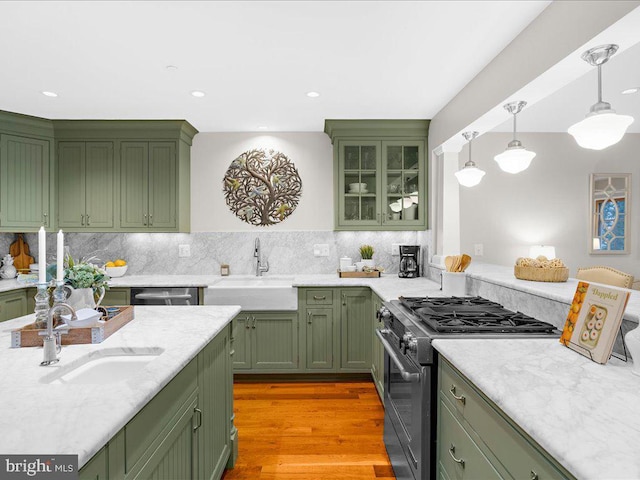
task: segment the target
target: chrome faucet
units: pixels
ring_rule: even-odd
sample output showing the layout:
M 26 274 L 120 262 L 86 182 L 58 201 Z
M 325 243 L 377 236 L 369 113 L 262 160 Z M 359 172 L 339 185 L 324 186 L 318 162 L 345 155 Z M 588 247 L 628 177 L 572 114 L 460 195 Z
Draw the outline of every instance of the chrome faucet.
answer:
M 40 334 L 44 336 L 43 343 L 44 358 L 40 365 L 43 366 L 47 366 L 59 361 L 57 355 L 61 349 L 61 340 L 60 336 L 63 334 L 67 334 L 69 330 L 68 328 L 60 328 L 53 332 L 53 319 L 56 312 L 60 310 L 67 310 L 71 315 L 72 321 L 77 319 L 75 310 L 69 305 L 65 303 L 57 303 L 50 308 L 47 315 L 47 326 L 46 331 Z
M 268 261 L 261 259 L 260 244 L 259 238 L 256 238 L 254 245 L 254 257 L 256 257 L 256 276 L 262 276 L 262 272 L 269 272 L 269 266 Z

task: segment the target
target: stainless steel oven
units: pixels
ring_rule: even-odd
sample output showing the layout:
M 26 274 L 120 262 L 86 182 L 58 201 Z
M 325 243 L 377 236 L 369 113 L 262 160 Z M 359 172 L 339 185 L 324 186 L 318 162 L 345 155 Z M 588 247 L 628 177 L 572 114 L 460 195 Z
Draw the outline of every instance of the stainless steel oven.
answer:
M 402 298 L 385 303 L 378 313 L 385 327 L 375 332 L 385 349 L 384 396 L 385 413 L 384 440 L 397 480 L 428 480 L 436 478 L 436 436 L 438 355 L 431 343 L 433 339 L 454 336 L 458 338 L 476 338 L 480 336 L 487 338 L 539 337 L 560 336 L 554 326 L 518 312 L 510 311 L 496 303 L 480 297 L 421 297 Z
M 185 288 L 177 287 L 145 287 L 143 288 L 131 288 L 131 301 L 132 305 L 167 305 L 171 306 L 186 305 L 199 305 L 198 288 L 192 287 Z

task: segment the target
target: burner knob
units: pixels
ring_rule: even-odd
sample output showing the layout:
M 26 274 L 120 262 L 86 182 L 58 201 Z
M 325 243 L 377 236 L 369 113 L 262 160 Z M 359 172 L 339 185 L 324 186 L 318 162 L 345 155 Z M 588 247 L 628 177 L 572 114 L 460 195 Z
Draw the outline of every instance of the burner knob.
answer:
M 412 338 L 408 341 L 407 346 L 407 348 L 409 352 L 413 354 L 417 354 L 418 344 L 418 342 L 416 338 Z
M 388 308 L 384 306 L 383 306 L 378 310 L 377 315 L 377 319 L 380 321 L 386 320 L 390 318 L 391 314 Z
M 403 353 L 406 354 L 408 350 L 411 351 L 411 346 L 415 344 L 414 348 L 417 348 L 417 341 L 415 337 L 412 333 L 408 332 L 406 332 L 405 334 L 404 332 L 402 339 L 403 349 Z

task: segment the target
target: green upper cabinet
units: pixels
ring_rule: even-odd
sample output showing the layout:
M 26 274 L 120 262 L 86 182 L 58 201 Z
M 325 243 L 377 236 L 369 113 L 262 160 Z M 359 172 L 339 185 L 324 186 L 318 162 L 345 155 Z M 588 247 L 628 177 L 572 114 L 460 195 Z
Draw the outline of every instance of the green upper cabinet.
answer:
M 426 154 L 429 120 L 325 120 L 325 131 L 331 138 L 334 148 L 335 230 L 423 230 L 427 228 L 427 171 Z
M 159 229 L 163 231 L 171 231 L 176 229 L 177 223 L 177 215 L 176 204 L 178 175 L 175 142 L 123 142 L 121 148 L 121 174 L 120 178 L 121 198 L 121 228 L 150 229 Z
M 112 229 L 114 225 L 114 163 L 113 142 L 68 142 L 64 141 L 58 143 L 58 227 L 71 231 Z
M 190 147 L 197 130 L 185 121 L 162 120 L 154 121 L 53 121 L 59 148 L 60 189 L 59 198 L 62 203 L 59 212 L 60 226 L 71 230 L 129 232 L 188 232 L 190 228 Z
M 33 232 L 38 230 L 40 226 L 53 227 L 52 214 L 54 203 L 51 197 L 53 177 L 52 173 L 53 157 L 53 129 L 51 121 L 43 119 L 0 111 L 0 231 L 10 231 Z

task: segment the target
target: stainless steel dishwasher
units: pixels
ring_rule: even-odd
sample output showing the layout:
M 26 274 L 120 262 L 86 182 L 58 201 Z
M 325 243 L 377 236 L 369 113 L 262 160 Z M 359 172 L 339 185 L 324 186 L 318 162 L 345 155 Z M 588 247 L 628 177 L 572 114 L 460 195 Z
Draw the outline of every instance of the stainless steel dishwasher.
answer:
M 199 305 L 198 291 L 198 287 L 145 287 L 143 288 L 131 288 L 131 305 L 167 305 L 171 306 L 190 305 Z

